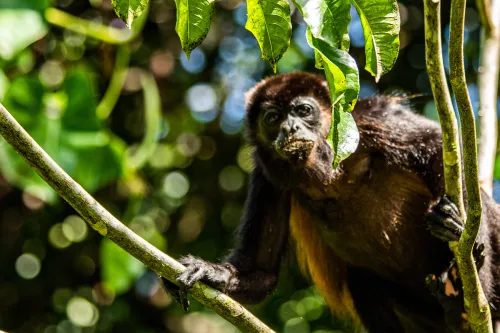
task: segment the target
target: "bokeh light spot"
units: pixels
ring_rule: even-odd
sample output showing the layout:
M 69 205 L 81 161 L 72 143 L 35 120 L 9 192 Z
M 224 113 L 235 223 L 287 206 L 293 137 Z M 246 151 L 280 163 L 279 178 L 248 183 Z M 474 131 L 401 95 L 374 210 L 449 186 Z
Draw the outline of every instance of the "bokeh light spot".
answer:
M 183 197 L 187 194 L 190 185 L 187 177 L 183 173 L 175 171 L 177 172 L 172 172 L 166 175 L 164 179 L 163 186 L 163 190 L 166 195 L 175 199 L 179 199 Z
M 213 87 L 209 84 L 200 83 L 194 85 L 187 91 L 186 98 L 186 102 L 188 106 L 192 111 L 197 112 L 206 112 L 216 108 L 217 102 L 217 96 L 215 91 Z
M 50 88 L 56 87 L 61 84 L 64 78 L 64 68 L 60 62 L 53 60 L 45 62 L 41 67 L 40 72 L 40 79 L 43 84 Z
M 15 268 L 18 275 L 25 279 L 32 279 L 36 277 L 40 273 L 41 267 L 41 263 L 38 257 L 33 254 L 29 253 L 25 253 L 18 257 L 15 263 Z
M 284 333 L 309 333 L 310 331 L 309 325 L 307 321 L 302 318 L 298 317 L 297 318 L 293 318 L 289 320 L 285 323 L 284 329 Z
M 50 243 L 56 248 L 62 249 L 67 247 L 71 245 L 71 241 L 67 238 L 63 232 L 61 223 L 56 223 L 58 224 L 53 225 L 49 231 L 48 238 Z
M 87 225 L 84 220 L 80 217 L 76 215 L 70 215 L 63 221 L 62 226 L 62 231 L 65 237 L 69 240 L 73 242 L 81 242 L 86 238 L 88 231 Z
M 202 72 L 205 67 L 206 63 L 206 61 L 205 54 L 199 49 L 201 48 L 197 48 L 192 51 L 190 55 L 190 59 L 188 61 L 187 57 L 184 52 L 181 52 L 180 59 L 182 67 L 188 72 L 194 74 Z
M 54 308 L 57 312 L 65 312 L 67 305 L 68 301 L 70 300 L 73 295 L 72 291 L 70 289 L 66 288 L 57 288 L 52 295 L 52 304 Z
M 97 308 L 91 303 L 85 299 L 81 297 L 74 297 L 69 300 L 66 311 L 67 315 L 71 322 L 77 326 L 82 327 L 89 327 L 95 325 L 99 317 L 99 313 Z
M 236 191 L 240 190 L 243 186 L 244 182 L 244 177 L 243 173 L 239 167 L 235 166 L 227 166 L 220 172 L 219 177 L 219 184 L 221 188 L 227 191 Z
M 191 133 L 181 133 L 177 139 L 177 150 L 182 154 L 185 156 L 190 157 L 196 155 L 200 149 L 201 145 L 201 141 L 199 137 Z

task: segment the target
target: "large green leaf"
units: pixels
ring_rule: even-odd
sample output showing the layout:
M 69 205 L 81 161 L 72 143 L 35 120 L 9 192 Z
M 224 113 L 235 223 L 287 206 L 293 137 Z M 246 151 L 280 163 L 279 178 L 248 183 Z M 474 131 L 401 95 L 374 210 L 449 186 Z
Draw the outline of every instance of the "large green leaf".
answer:
M 12 81 L 6 93 L 3 103 L 12 114 L 29 133 L 56 162 L 78 182 L 88 190 L 92 192 L 109 182 L 120 177 L 123 172 L 125 145 L 116 138 L 109 135 L 96 117 L 96 103 L 90 79 L 82 71 L 72 71 L 68 75 L 60 91 L 55 93 L 47 91 L 36 76 L 28 76 L 20 77 Z M 53 202 L 57 197 L 55 193 L 28 165 L 14 150 L 4 142 L 0 142 L 0 170 L 9 182 L 48 202 Z
M 399 38 L 400 22 L 397 0 L 351 0 L 357 11 L 360 17 L 364 33 L 365 44 L 366 64 L 365 69 L 374 76 L 377 82 L 380 76 L 388 72 L 394 64 L 397 58 L 399 50 Z
M 209 31 L 214 8 L 215 0 L 175 0 L 176 6 L 177 20 L 175 29 L 180 38 L 182 47 L 188 58 L 192 50 L 202 43 Z
M 253 33 L 259 44 L 262 52 L 262 58 L 269 61 L 276 73 L 276 65 L 286 51 L 289 46 L 292 28 L 290 16 L 290 8 L 287 0 L 247 0 L 248 19 L 245 26 L 249 31 Z
M 349 50 L 348 26 L 351 19 L 350 14 L 351 3 L 347 0 L 295 0 L 294 2 L 301 12 L 305 21 L 313 36 L 321 38 L 337 48 Z
M 118 17 L 124 21 L 127 25 L 130 28 L 134 20 L 142 14 L 145 10 L 148 4 L 148 0 L 111 0 L 112 4 Z
M 42 17 L 41 13 L 35 10 L 27 8 L 25 9 L 5 9 L 5 5 L 1 3 L 0 8 L 0 57 L 9 60 L 29 45 L 45 36 L 48 31 L 47 26 Z
M 146 268 L 141 262 L 109 240 L 104 238 L 101 243 L 100 250 L 101 276 L 104 283 L 118 295 L 122 294 L 130 289 L 137 278 L 145 272 Z
M 326 76 L 330 92 L 330 96 L 333 103 L 332 120 L 332 126 L 327 140 L 331 144 L 335 154 L 333 167 L 336 167 L 343 160 L 356 150 L 359 140 L 359 135 L 356 124 L 350 113 L 353 109 L 359 93 L 359 73 L 354 59 L 345 51 L 336 48 L 323 39 L 314 37 L 309 32 L 308 37 L 308 41 L 320 56 Z

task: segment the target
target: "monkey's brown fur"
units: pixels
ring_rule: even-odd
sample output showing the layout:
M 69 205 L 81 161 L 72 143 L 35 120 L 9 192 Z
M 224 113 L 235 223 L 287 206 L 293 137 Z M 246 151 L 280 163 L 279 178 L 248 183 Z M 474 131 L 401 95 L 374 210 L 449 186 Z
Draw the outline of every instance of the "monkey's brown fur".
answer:
M 268 78 L 259 84 L 247 94 L 247 137 L 255 148 L 254 159 L 256 167 L 252 174 L 246 209 L 239 231 L 239 245 L 223 264 L 212 264 L 193 257 L 183 259 L 188 269 L 178 280 L 189 287 L 194 281 L 202 279 L 243 302 L 257 302 L 273 290 L 277 282 L 281 260 L 291 235 L 299 264 L 311 277 L 335 314 L 349 316 L 373 333 L 424 332 L 450 332 L 445 323 L 443 309 L 427 289 L 424 277 L 441 272 L 450 262 L 452 255 L 446 243 L 432 236 L 427 229 L 426 217 L 429 210 L 444 194 L 440 127 L 436 123 L 414 114 L 405 106 L 384 96 L 377 96 L 359 101 L 352 113 L 361 135 L 358 149 L 336 169 L 332 170 L 333 153 L 325 139 L 331 123 L 331 106 L 326 81 L 312 74 L 295 73 Z M 480 276 L 487 298 L 498 308 L 498 301 L 494 296 L 499 287 L 500 270 L 492 258 L 499 252 L 500 221 L 496 206 L 489 197 L 484 196 L 484 215 L 479 241 L 485 244 L 487 256 Z M 291 129 L 303 132 L 308 138 L 317 136 L 313 147 L 302 147 L 308 154 L 306 158 L 284 157 L 276 152 L 276 143 L 284 127 L 289 138 L 299 145 L 303 137 L 291 134 Z M 293 110 L 296 97 L 313 98 L 319 109 L 319 119 L 308 116 L 298 120 Z M 265 110 L 277 110 L 285 118 L 281 132 L 270 130 L 262 118 Z

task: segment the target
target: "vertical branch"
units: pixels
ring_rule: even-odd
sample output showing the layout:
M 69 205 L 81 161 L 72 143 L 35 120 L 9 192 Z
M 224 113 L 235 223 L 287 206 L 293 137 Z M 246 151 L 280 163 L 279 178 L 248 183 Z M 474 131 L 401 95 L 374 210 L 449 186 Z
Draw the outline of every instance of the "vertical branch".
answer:
M 425 23 L 426 59 L 427 70 L 440 120 L 443 136 L 443 158 L 446 193 L 458 207 L 463 218 L 465 214 L 463 199 L 461 161 L 458 134 L 458 126 L 448 88 L 445 73 L 442 56 L 441 41 L 440 1 L 428 0 L 424 0 Z
M 481 31 L 481 48 L 480 63 L 478 73 L 479 103 L 479 120 L 480 124 L 479 153 L 478 159 L 479 163 L 479 180 L 483 189 L 491 195 L 492 191 L 493 172 L 497 146 L 497 94 L 500 59 L 500 0 L 492 0 L 488 9 L 490 15 L 483 19 L 483 25 Z M 485 4 L 478 0 L 478 7 Z M 491 20 L 490 25 L 486 20 L 487 17 Z
M 475 119 L 466 84 L 463 54 L 463 46 L 464 24 L 466 4 L 466 0 L 452 0 L 451 9 L 450 32 L 450 82 L 457 101 L 460 116 L 463 142 L 465 181 L 467 196 L 467 216 L 465 228 L 459 241 L 458 248 L 454 251 L 463 285 L 465 307 L 468 314 L 471 327 L 474 332 L 492 332 L 492 323 L 488 304 L 481 287 L 472 254 L 473 247 L 480 227 L 482 208 L 478 176 L 478 172 Z

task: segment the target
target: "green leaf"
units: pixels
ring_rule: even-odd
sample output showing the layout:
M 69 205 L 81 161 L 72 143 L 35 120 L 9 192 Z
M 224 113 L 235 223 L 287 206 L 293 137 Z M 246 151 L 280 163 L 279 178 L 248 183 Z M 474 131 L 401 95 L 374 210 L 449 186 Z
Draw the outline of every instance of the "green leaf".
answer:
M 336 168 L 341 161 L 345 159 L 356 150 L 359 142 L 359 132 L 351 113 L 343 111 L 341 105 L 338 104 L 333 108 L 331 129 L 327 138 L 327 142 L 331 145 L 335 153 L 333 167 Z
M 19 77 L 11 82 L 6 93 L 3 103 L 16 119 L 55 161 L 71 176 L 91 193 L 107 183 L 117 179 L 123 174 L 125 146 L 121 141 L 108 133 L 96 116 L 96 102 L 91 82 L 88 76 L 82 71 L 70 71 L 67 76 L 61 90 L 54 93 L 46 90 L 36 75 Z M 0 170 L 9 182 L 22 189 L 48 202 L 53 202 L 58 198 L 55 193 L 28 165 L 9 145 L 2 143 L 0 147 Z
M 215 0 L 175 0 L 176 6 L 177 20 L 175 29 L 180 38 L 182 47 L 188 58 L 192 50 L 202 43 L 209 31 L 214 8 Z
M 286 51 L 290 43 L 291 33 L 292 29 L 289 3 L 285 0 L 247 0 L 248 19 L 245 28 L 253 33 L 259 44 L 262 52 L 262 58 L 269 61 L 275 73 L 276 71 L 276 65 Z
M 317 52 L 321 57 L 321 61 L 325 71 L 329 87 L 331 100 L 335 104 L 340 103 L 345 111 L 352 111 L 358 96 L 359 90 L 359 74 L 355 60 L 345 51 L 336 48 L 323 39 L 315 37 L 308 33 L 308 42 Z
M 111 0 L 112 4 L 118 17 L 124 21 L 130 29 L 134 20 L 140 16 L 145 10 L 148 4 L 148 0 Z
M 74 71 L 69 73 L 63 85 L 63 91 L 69 96 L 66 109 L 62 117 L 63 126 L 68 130 L 75 131 L 98 131 L 101 127 L 100 121 L 96 118 L 96 109 L 97 103 L 91 81 L 88 73 L 81 71 Z
M 360 17 L 364 32 L 365 46 L 366 64 L 365 69 L 375 76 L 375 80 L 378 81 L 382 75 L 388 72 L 394 64 L 398 56 L 399 48 L 399 37 L 400 23 L 398 5 L 396 0 L 351 0 L 357 11 Z
M 332 116 L 332 125 L 327 140 L 332 147 L 335 155 L 333 164 L 334 168 L 343 160 L 356 150 L 359 140 L 359 134 L 354 120 L 349 112 L 353 110 L 359 91 L 359 73 L 354 59 L 345 51 L 337 49 L 324 40 L 314 37 L 308 32 L 308 41 L 311 45 L 321 57 L 321 62 L 325 72 L 333 105 Z
M 117 295 L 127 292 L 132 286 L 136 279 L 146 271 L 146 267 L 141 262 L 109 240 L 104 238 L 101 243 L 100 249 L 101 277 L 106 286 L 112 288 Z
M 7 9 L 2 5 L 0 8 L 0 39 L 1 43 L 0 48 L 0 57 L 9 60 L 13 58 L 21 51 L 47 34 L 48 30 L 47 26 L 42 17 L 41 13 L 32 9 Z
M 350 13 L 351 3 L 347 0 L 295 0 L 294 2 L 301 12 L 306 23 L 311 32 L 314 37 L 321 38 L 337 48 L 348 50 L 349 46 L 348 25 L 351 20 Z

